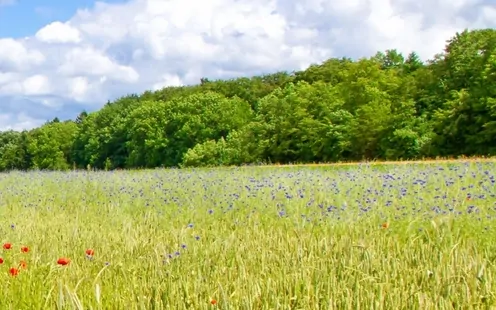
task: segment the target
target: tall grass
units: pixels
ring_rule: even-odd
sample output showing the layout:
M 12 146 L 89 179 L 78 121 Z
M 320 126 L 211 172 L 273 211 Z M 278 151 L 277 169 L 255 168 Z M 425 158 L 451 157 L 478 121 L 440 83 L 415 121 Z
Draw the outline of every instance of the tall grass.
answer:
M 0 309 L 346 309 L 488 309 L 496 305 L 496 234 L 493 219 L 496 214 L 495 163 L 469 163 L 421 165 L 333 167 L 244 169 L 174 170 L 51 173 L 45 172 L 0 174 L 0 238 L 2 243 L 12 243 L 11 250 L 2 249 Z M 13 277 L 9 272 L 10 267 L 17 267 L 24 260 L 28 266 Z M 70 258 L 70 264 L 63 266 L 56 264 L 60 257 Z M 94 249 L 94 256 L 85 255 L 86 249 Z M 21 253 L 21 246 L 29 246 L 29 252 Z

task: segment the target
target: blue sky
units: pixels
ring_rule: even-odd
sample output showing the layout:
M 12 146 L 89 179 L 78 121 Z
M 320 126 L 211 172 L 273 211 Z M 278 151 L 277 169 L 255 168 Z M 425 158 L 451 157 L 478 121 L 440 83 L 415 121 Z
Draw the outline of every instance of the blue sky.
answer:
M 78 9 L 91 9 L 96 1 L 88 0 L 16 0 L 14 3 L 0 6 L 0 37 L 9 37 L 18 38 L 31 35 L 48 23 L 59 20 L 68 20 L 75 14 Z M 121 3 L 126 1 L 118 0 L 107 0 L 106 3 Z
M 75 118 L 81 110 L 93 111 L 100 108 L 106 102 L 127 94 L 159 89 L 165 86 L 195 84 L 204 76 L 212 79 L 268 73 L 283 70 L 298 70 L 332 57 L 356 57 L 371 56 L 378 51 L 394 48 L 406 54 L 415 50 L 424 59 L 432 58 L 434 54 L 442 52 L 446 40 L 464 29 L 496 27 L 496 7 L 493 0 L 354 0 L 340 1 L 318 0 L 108 0 L 96 3 L 90 0 L 0 0 L 0 130 L 33 128 L 56 116 L 62 119 Z

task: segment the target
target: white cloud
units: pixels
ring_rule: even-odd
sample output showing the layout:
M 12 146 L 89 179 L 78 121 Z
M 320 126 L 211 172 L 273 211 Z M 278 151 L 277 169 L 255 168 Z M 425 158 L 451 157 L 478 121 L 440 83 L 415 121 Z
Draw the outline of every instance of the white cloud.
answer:
M 1 86 L 10 82 L 17 79 L 19 75 L 17 73 L 9 72 L 4 73 L 0 71 L 0 86 Z
M 35 35 L 37 39 L 43 42 L 50 43 L 77 43 L 81 42 L 80 31 L 66 23 L 62 23 L 57 21 L 49 24 L 38 31 Z
M 2 86 L 0 82 L 0 94 L 9 96 L 16 95 L 34 96 L 45 95 L 50 95 L 52 90 L 48 77 L 40 74 L 36 74 L 26 78 L 22 80 L 12 78 L 11 82 L 3 85 Z
M 58 69 L 58 73 L 67 76 L 72 76 L 85 75 L 91 77 L 97 77 L 108 76 L 117 81 L 129 83 L 137 82 L 139 78 L 139 75 L 134 68 L 127 66 L 120 65 L 113 61 L 106 55 L 102 52 L 90 47 L 82 48 L 76 47 L 66 52 L 65 58 Z
M 174 75 L 167 74 L 163 75 L 161 80 L 153 85 L 151 88 L 153 90 L 158 90 L 163 88 L 167 86 L 183 86 L 184 84 L 181 79 L 178 75 Z
M 36 49 L 29 50 L 25 47 L 24 42 L 15 40 L 10 38 L 0 38 L 0 69 L 15 70 L 25 70 L 30 69 L 34 65 L 39 65 L 45 61 L 45 56 L 41 52 Z
M 0 128 L 5 121 L 12 126 L 30 126 L 38 123 L 27 118 L 75 117 L 82 108 L 97 109 L 107 101 L 124 95 L 167 86 L 199 83 L 201 76 L 212 79 L 272 72 L 279 70 L 297 70 L 334 56 L 360 57 L 373 55 L 376 51 L 395 48 L 404 53 L 416 50 L 425 60 L 442 51 L 447 39 L 465 28 L 496 27 L 496 11 L 490 0 L 368 0 L 331 1 L 327 0 L 205 0 L 131 0 L 126 3 L 112 4 L 97 2 L 93 8 L 77 11 L 70 20 L 53 22 L 39 29 L 33 36 L 21 39 L 0 38 L 0 93 L 3 111 L 12 117 L 0 119 Z M 20 108 L 19 100 L 24 100 L 26 108 Z M 24 118 L 17 117 L 21 111 Z
M 39 126 L 44 122 L 28 116 L 26 113 L 11 114 L 13 113 L 8 113 L 6 114 L 0 114 L 0 131 L 13 130 L 20 131 L 27 128 L 31 128 Z
M 496 19 L 496 7 L 492 7 L 486 6 L 482 11 L 481 18 L 482 19 L 477 21 L 479 22 L 481 28 L 488 24 L 491 24 L 491 22 L 494 26 Z
M 47 95 L 51 93 L 51 85 L 49 80 L 48 77 L 40 74 L 36 74 L 27 78 L 23 81 L 22 85 L 24 92 L 25 95 Z
M 87 78 L 83 76 L 78 76 L 67 81 L 69 89 L 70 89 L 71 95 L 73 97 L 78 101 L 80 101 L 84 100 L 84 96 L 88 91 L 90 87 Z

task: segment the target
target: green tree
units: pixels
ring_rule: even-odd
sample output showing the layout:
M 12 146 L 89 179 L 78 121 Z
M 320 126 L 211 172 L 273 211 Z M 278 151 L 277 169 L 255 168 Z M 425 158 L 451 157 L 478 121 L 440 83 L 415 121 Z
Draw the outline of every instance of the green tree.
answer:
M 186 152 L 197 144 L 212 140 L 217 140 L 228 135 L 230 131 L 239 129 L 252 119 L 252 112 L 248 103 L 238 97 L 230 98 L 208 91 L 202 94 L 195 94 L 181 98 L 176 98 L 169 101 L 149 102 L 132 112 L 127 119 L 128 141 L 126 145 L 130 155 L 127 162 L 128 166 L 156 167 L 161 165 L 170 166 L 176 166 L 180 164 Z
M 31 131 L 28 136 L 28 143 L 27 148 L 32 157 L 31 157 L 33 168 L 55 170 L 62 170 L 70 168 L 70 163 L 72 159 L 71 154 L 73 139 L 77 131 L 77 125 L 71 121 L 64 122 L 55 122 L 46 124 Z
M 437 95 L 445 100 L 442 107 L 436 110 L 434 116 L 435 120 L 434 127 L 436 138 L 437 148 L 442 155 L 457 155 L 496 154 L 496 146 L 494 142 L 496 138 L 494 124 L 496 120 L 494 112 L 494 98 L 496 98 L 496 30 L 492 29 L 466 31 L 458 34 L 447 43 L 439 72 L 439 78 L 445 88 Z

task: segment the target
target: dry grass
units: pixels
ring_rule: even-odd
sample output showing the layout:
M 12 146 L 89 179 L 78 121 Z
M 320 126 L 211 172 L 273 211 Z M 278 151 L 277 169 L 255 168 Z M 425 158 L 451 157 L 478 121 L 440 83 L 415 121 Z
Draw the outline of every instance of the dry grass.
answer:
M 347 166 L 370 165 L 408 165 L 431 164 L 452 164 L 470 162 L 496 162 L 496 157 L 468 157 L 464 158 L 446 158 L 428 159 L 416 160 L 394 161 L 385 161 L 377 160 L 373 161 L 351 162 L 320 163 L 291 164 L 274 164 L 255 166 L 253 167 L 261 167 L 265 168 L 276 167 L 332 167 Z

